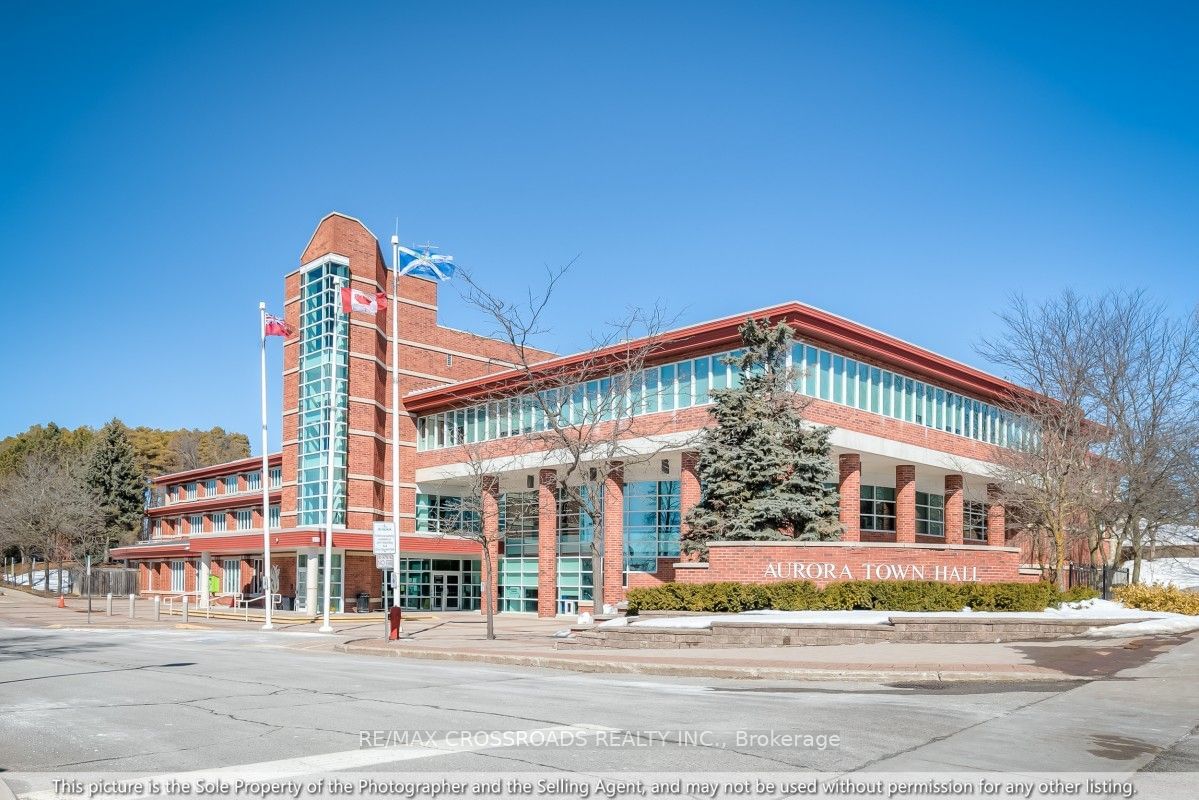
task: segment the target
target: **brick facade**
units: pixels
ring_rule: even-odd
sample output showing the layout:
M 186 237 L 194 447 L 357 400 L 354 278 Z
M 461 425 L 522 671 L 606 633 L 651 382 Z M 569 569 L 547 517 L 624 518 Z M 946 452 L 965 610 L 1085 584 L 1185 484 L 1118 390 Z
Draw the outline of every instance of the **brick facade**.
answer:
M 914 543 L 916 539 L 916 469 L 914 465 L 899 465 L 895 467 L 896 531 L 895 541 L 899 543 Z
M 498 574 L 501 545 L 499 529 L 499 479 L 494 476 L 484 476 L 482 483 L 480 509 L 483 535 L 490 558 L 490 569 L 485 559 L 481 564 L 483 588 L 480 612 L 486 613 L 487 595 L 490 591 L 492 608 L 497 611 L 499 606 L 498 585 Z
M 944 524 L 945 540 L 947 544 L 962 544 L 964 527 L 964 505 L 963 476 L 951 474 L 944 477 Z
M 1000 486 L 993 484 L 988 484 L 987 489 L 988 502 L 986 520 L 987 541 L 990 546 L 1002 546 L 1006 544 L 1006 528 L 1005 509 L 1001 502 Z
M 613 462 L 613 466 L 606 477 L 603 490 L 603 528 L 604 532 L 603 551 L 603 596 L 604 604 L 614 604 L 623 600 L 624 542 L 624 466 L 618 462 Z
M 557 475 L 554 469 L 544 469 L 539 471 L 538 492 L 538 591 L 537 612 L 539 617 L 551 617 L 556 615 L 557 585 Z
M 856 453 L 845 453 L 838 456 L 839 517 L 842 527 L 841 540 L 846 541 L 860 541 L 860 503 L 861 481 L 861 456 Z

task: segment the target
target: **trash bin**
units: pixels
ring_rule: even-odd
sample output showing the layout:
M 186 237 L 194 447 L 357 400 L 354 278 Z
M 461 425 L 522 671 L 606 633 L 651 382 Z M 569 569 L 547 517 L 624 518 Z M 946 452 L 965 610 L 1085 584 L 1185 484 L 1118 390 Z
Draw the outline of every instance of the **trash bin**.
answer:
M 369 595 L 365 592 L 361 592 L 356 595 L 357 605 L 357 613 L 364 613 L 369 612 Z

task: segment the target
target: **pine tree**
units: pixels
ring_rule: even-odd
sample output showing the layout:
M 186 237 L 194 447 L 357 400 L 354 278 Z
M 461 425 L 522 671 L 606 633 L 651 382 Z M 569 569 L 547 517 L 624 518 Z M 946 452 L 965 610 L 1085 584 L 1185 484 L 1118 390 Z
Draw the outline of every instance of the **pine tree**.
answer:
M 87 482 L 100 504 L 107 541 L 111 544 L 129 541 L 139 528 L 144 507 L 146 482 L 135 450 L 130 442 L 123 424 L 114 418 L 98 432 L 87 471 Z
M 683 546 L 689 552 L 705 552 L 710 540 L 825 540 L 839 537 L 840 528 L 836 494 L 823 485 L 832 470 L 828 427 L 808 425 L 802 417 L 802 402 L 792 389 L 792 374 L 785 364 L 794 332 L 784 322 L 773 326 L 765 321 L 749 320 L 739 328 L 745 348 L 727 359 L 742 376 L 740 387 L 712 391 L 714 425 L 704 431 L 700 445 L 699 475 L 703 489 L 701 499 L 688 515 L 689 528 Z

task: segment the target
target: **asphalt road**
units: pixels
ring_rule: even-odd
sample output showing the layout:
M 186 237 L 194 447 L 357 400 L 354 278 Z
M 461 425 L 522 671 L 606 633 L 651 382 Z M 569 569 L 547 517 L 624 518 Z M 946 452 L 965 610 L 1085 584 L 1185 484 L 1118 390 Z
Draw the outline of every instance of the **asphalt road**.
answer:
M 241 765 L 246 771 L 283 775 L 330 770 L 476 773 L 542 770 L 568 775 L 636 769 L 693 773 L 810 770 L 837 772 L 997 770 L 1008 772 L 1191 772 L 1199 769 L 1199 640 L 1188 640 L 1111 679 L 1089 683 L 928 685 L 823 683 L 802 684 L 579 674 L 544 670 L 346 655 L 332 652 L 327 639 L 309 635 L 163 630 L 56 630 L 0 628 L 0 766 L 14 772 L 137 772 L 162 774 Z

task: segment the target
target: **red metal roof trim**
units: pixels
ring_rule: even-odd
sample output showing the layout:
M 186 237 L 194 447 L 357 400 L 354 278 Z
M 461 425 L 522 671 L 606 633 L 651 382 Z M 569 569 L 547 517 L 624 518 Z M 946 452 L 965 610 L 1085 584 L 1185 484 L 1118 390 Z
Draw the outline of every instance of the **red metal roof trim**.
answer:
M 156 518 L 178 516 L 224 509 L 235 510 L 250 508 L 260 509 L 262 504 L 261 491 L 250 490 L 234 495 L 219 495 L 191 500 L 179 500 L 146 509 L 144 515 Z M 270 503 L 281 502 L 282 488 L 269 489 L 268 496 Z
M 152 479 L 153 484 L 169 484 L 238 473 L 246 469 L 252 469 L 261 466 L 261 456 L 253 456 L 237 460 L 184 471 L 163 474 Z M 282 462 L 282 452 L 268 455 L 268 467 L 281 466 Z
M 1036 396 L 1030 390 L 912 344 L 827 312 L 796 302 L 781 305 L 682 328 L 662 334 L 652 357 L 646 361 L 651 365 L 736 347 L 740 342 L 738 327 L 749 319 L 767 319 L 773 322 L 785 321 L 794 328 L 797 339 L 828 345 L 873 359 L 915 377 L 983 399 L 1005 403 L 1016 397 Z M 522 371 L 509 371 L 411 393 L 403 399 L 408 412 L 422 413 L 463 405 L 502 393 L 519 393 L 525 381 Z M 532 368 L 540 374 L 579 371 L 604 362 L 620 362 L 620 353 L 646 346 L 652 340 L 641 339 L 594 351 L 588 351 L 541 362 Z

